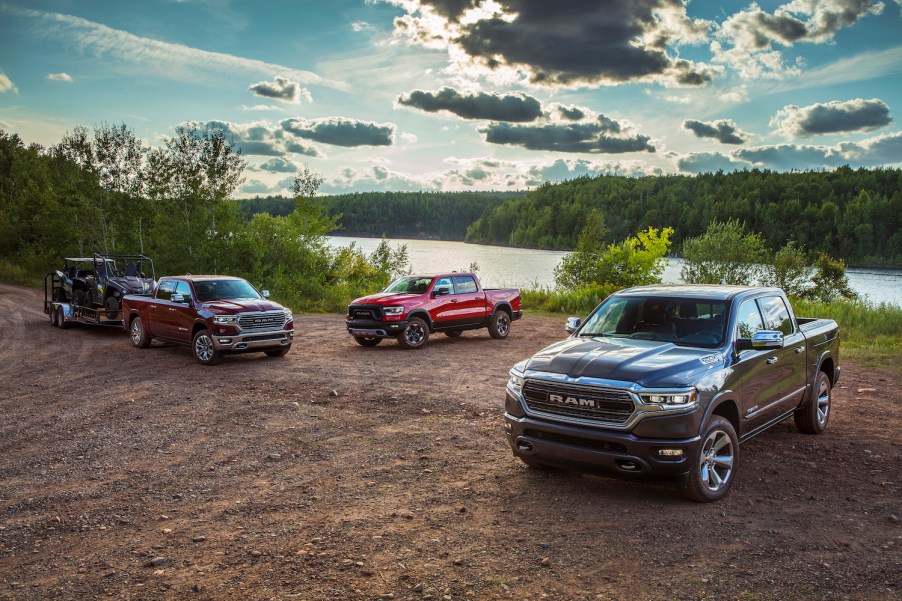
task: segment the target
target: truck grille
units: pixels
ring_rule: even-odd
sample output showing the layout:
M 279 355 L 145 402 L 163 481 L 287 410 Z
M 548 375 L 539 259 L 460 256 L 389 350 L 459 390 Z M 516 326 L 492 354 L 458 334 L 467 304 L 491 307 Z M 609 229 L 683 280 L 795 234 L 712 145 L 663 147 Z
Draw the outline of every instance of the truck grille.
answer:
M 239 318 L 239 325 L 243 332 L 262 332 L 282 330 L 286 322 L 286 317 L 284 311 L 271 311 L 267 312 L 244 313 Z
M 382 306 L 378 305 L 349 305 L 348 314 L 351 320 L 381 320 L 384 315 Z
M 624 424 L 634 412 L 634 406 L 631 396 L 627 391 L 613 388 L 593 387 L 582 385 L 567 384 L 531 379 L 527 379 L 523 387 L 523 396 L 530 410 L 564 417 L 583 419 L 614 424 Z

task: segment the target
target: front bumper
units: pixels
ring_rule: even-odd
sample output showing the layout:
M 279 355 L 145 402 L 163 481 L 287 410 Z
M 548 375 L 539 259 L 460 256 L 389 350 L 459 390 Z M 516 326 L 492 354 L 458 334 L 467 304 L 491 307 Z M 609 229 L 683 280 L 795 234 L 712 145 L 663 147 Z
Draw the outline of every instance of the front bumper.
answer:
M 291 345 L 294 335 L 294 329 L 265 332 L 231 334 L 213 334 L 214 347 L 219 350 L 228 351 L 242 351 L 274 349 Z
M 506 412 L 504 416 L 504 428 L 509 443 L 515 456 L 548 465 L 571 470 L 597 472 L 618 477 L 633 478 L 684 479 L 691 469 L 690 462 L 700 442 L 700 437 L 674 439 L 642 438 L 630 432 L 620 432 L 555 423 L 526 416 L 516 417 Z M 682 456 L 662 455 L 661 450 L 671 452 L 682 450 Z
M 389 321 L 363 320 L 349 320 L 346 322 L 347 332 L 353 336 L 369 338 L 383 338 L 396 337 L 402 333 L 408 322 L 407 320 Z

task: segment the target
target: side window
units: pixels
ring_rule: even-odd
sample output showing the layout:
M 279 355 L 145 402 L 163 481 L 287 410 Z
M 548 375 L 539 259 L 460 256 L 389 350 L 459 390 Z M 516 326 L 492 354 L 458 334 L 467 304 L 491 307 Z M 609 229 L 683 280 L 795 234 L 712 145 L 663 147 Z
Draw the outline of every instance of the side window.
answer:
M 737 313 L 737 338 L 750 338 L 759 330 L 765 329 L 761 317 L 756 301 L 753 298 L 742 302 Z
M 447 290 L 447 294 L 453 294 L 453 288 L 451 278 L 444 277 L 437 280 L 435 285 L 433 289 L 433 293 L 434 293 L 442 289 Z
M 176 286 L 175 293 L 182 295 L 187 303 L 191 298 L 191 292 L 190 287 L 188 283 L 183 281 L 179 281 Z
M 159 283 L 155 298 L 161 300 L 169 301 L 175 290 L 176 284 L 175 280 L 164 280 Z
M 456 294 L 464 294 L 477 292 L 477 286 L 473 276 L 454 276 L 453 279 Z
M 773 330 L 782 332 L 786 336 L 793 334 L 793 323 L 782 297 L 773 296 L 759 299 L 759 304 L 764 317 L 765 327 L 769 330 Z

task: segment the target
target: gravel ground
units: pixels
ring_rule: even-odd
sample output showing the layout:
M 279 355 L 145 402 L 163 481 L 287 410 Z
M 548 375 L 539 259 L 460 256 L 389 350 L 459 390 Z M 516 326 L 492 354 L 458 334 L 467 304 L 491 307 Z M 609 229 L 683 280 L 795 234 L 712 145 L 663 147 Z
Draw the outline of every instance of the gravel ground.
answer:
M 709 506 L 688 502 L 672 489 L 584 475 L 528 470 L 510 455 L 500 420 L 508 367 L 563 336 L 563 319 L 527 315 L 504 341 L 491 340 L 486 331 L 468 332 L 456 340 L 437 335 L 420 351 L 402 351 L 394 340 L 365 350 L 345 333 L 341 315 L 297 315 L 296 328 L 303 333 L 286 358 L 272 359 L 260 354 L 231 357 L 213 369 L 195 364 L 187 348 L 159 344 L 137 351 L 121 329 L 52 328 L 42 311 L 40 291 L 0 284 L 0 538 L 0 599 L 94 598 L 175 599 L 688 599 L 899 599 L 902 588 L 902 441 L 902 373 L 845 365 L 828 431 L 819 437 L 799 434 L 789 420 L 742 446 L 737 480 L 729 498 Z

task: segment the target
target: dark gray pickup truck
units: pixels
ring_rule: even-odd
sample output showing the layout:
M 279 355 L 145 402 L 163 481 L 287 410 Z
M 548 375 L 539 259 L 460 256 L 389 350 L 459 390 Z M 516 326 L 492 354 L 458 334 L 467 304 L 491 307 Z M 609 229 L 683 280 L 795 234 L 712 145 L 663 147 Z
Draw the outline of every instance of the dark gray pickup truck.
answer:
M 661 285 L 626 289 L 607 298 L 582 324 L 578 318 L 567 319 L 568 338 L 546 348 L 512 368 L 506 392 L 505 429 L 514 455 L 530 466 L 595 471 L 628 478 L 674 479 L 693 499 L 703 502 L 715 501 L 728 494 L 736 474 L 740 443 L 793 415 L 800 431 L 816 435 L 826 428 L 830 415 L 831 391 L 840 375 L 838 326 L 833 320 L 796 318 L 784 293 L 775 288 Z

